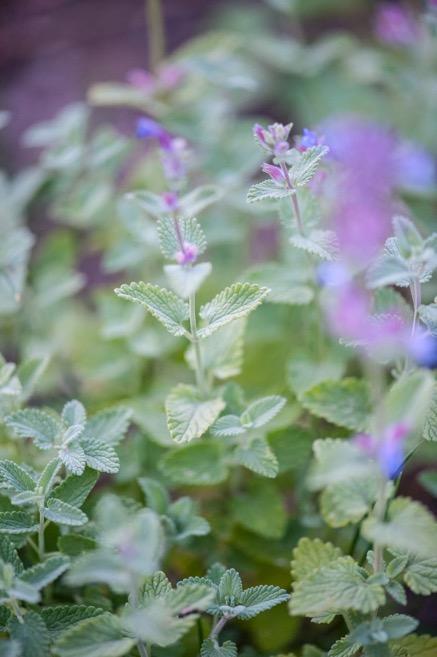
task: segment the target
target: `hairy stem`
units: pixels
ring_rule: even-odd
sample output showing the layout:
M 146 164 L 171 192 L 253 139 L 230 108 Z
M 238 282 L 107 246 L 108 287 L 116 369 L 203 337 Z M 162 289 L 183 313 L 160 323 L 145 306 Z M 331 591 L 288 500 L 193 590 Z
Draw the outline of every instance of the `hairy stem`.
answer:
M 45 522 L 43 509 L 42 505 L 39 509 L 39 516 L 38 539 L 38 549 L 39 557 L 41 561 L 44 559 L 45 547 L 45 540 L 44 531 L 45 527 L 44 526 Z
M 161 0 L 146 0 L 146 16 L 148 32 L 148 41 L 149 63 L 149 67 L 152 72 L 156 72 L 157 69 L 165 54 L 165 35 L 163 15 L 161 4 Z
M 411 293 L 413 306 L 413 318 L 411 331 L 411 335 L 414 335 L 416 331 L 417 320 L 418 314 L 418 309 L 421 303 L 421 287 L 419 279 L 415 278 L 413 282 L 410 286 Z
M 9 604 L 14 614 L 20 623 L 24 622 L 23 616 L 17 602 L 14 598 L 9 599 Z
M 222 618 L 217 621 L 213 627 L 209 637 L 213 640 L 217 640 L 218 637 L 220 633 L 228 621 L 230 619 L 224 615 Z
M 150 654 L 146 646 L 142 640 L 139 640 L 137 643 L 138 651 L 140 655 L 140 657 L 150 657 Z
M 291 199 L 291 204 L 293 213 L 296 218 L 296 220 L 299 232 L 302 236 L 304 233 L 302 220 L 299 203 L 297 197 L 296 191 L 291 182 L 288 170 L 285 163 L 281 162 L 280 166 L 282 171 L 283 172 L 287 187 L 292 192 Z
M 199 339 L 197 332 L 195 294 L 193 292 L 189 298 L 190 327 L 195 356 L 195 368 L 196 384 L 201 392 L 206 392 L 205 376 L 204 371 Z

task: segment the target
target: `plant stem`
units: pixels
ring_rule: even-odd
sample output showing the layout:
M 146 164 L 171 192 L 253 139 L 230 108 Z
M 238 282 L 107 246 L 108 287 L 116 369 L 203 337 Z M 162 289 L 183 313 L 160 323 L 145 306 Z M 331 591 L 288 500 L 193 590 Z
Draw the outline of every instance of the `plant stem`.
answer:
M 165 35 L 163 15 L 161 4 L 161 0 L 146 0 L 146 8 L 145 6 L 148 35 L 148 39 L 149 67 L 152 72 L 156 73 L 156 71 L 165 54 Z
M 193 292 L 189 298 L 190 328 L 195 354 L 195 366 L 196 384 L 201 392 L 206 392 L 204 371 L 200 346 L 197 330 L 196 314 L 195 295 Z
M 377 522 L 381 522 L 384 520 L 386 507 L 386 497 L 387 483 L 385 479 L 381 479 L 377 499 L 375 505 L 374 512 Z M 373 569 L 375 574 L 380 572 L 383 567 L 383 546 L 376 542 L 374 544 L 374 554 Z
M 414 335 L 416 330 L 418 311 L 418 309 L 421 303 L 421 288 L 420 281 L 416 277 L 410 287 L 413 305 L 413 318 L 411 331 L 411 335 L 415 336 Z
M 139 640 L 137 643 L 138 650 L 140 655 L 140 657 L 150 657 L 149 653 L 145 644 L 144 644 L 142 640 Z
M 220 633 L 228 621 L 230 619 L 224 615 L 214 626 L 210 634 L 210 638 L 213 640 L 217 640 L 218 637 Z
M 23 617 L 20 610 L 19 606 L 17 602 L 13 597 L 9 601 L 10 606 L 14 614 L 20 623 L 23 623 L 24 621 Z
M 289 172 L 285 164 L 286 163 L 281 162 L 280 166 L 285 178 L 286 184 L 288 189 L 292 192 L 291 199 L 291 204 L 294 216 L 295 215 L 299 232 L 302 236 L 304 234 L 301 213 L 296 191 L 293 186 L 290 179 Z
M 38 540 L 38 549 L 39 557 L 41 561 L 44 559 L 45 548 L 44 527 L 44 518 L 43 507 L 39 507 L 39 517 Z

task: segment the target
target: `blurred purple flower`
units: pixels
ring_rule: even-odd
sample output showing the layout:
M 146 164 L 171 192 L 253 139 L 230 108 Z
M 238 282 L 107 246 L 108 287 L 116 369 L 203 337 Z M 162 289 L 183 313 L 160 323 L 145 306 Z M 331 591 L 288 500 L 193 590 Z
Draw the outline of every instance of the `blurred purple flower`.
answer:
M 408 351 L 410 356 L 419 367 L 423 367 L 429 369 L 437 369 L 437 338 L 422 331 L 416 331 L 415 333 L 408 342 Z
M 154 139 L 158 141 L 161 148 L 165 149 L 169 148 L 172 139 L 170 135 L 159 123 L 152 119 L 147 117 L 142 117 L 137 121 L 136 132 L 137 139 Z
M 162 194 L 162 199 L 165 207 L 167 211 L 172 212 L 176 211 L 179 206 L 179 199 L 177 193 L 173 192 L 166 192 Z
M 399 143 L 395 151 L 396 183 L 401 187 L 417 189 L 427 189 L 436 184 L 436 164 L 432 155 L 424 148 L 420 145 L 411 141 L 404 140 Z
M 146 92 L 153 92 L 156 85 L 156 81 L 153 75 L 144 69 L 135 68 L 128 71 L 126 75 L 126 78 L 129 84 L 136 88 Z
M 171 138 L 171 136 L 164 145 L 160 140 L 162 151 L 162 162 L 166 179 L 172 183 L 177 183 L 184 179 L 186 175 L 186 165 L 189 153 L 187 143 L 185 139 L 178 137 Z
M 365 267 L 381 248 L 391 231 L 391 194 L 395 177 L 394 156 L 395 140 L 393 135 L 383 127 L 377 124 L 356 118 L 344 118 L 332 121 L 325 125 L 325 141 L 330 150 L 330 158 L 334 165 L 334 187 L 332 217 L 333 228 L 337 235 L 342 255 L 345 260 Z
M 338 287 L 343 286 L 351 280 L 350 272 L 348 270 L 344 265 L 338 262 L 323 262 L 317 267 L 316 274 L 316 279 L 318 284 L 322 287 Z
M 304 128 L 301 136 L 295 137 L 296 147 L 300 152 L 304 152 L 310 148 L 319 145 L 323 143 L 323 138 L 321 137 L 315 132 L 306 128 Z
M 280 167 L 267 163 L 262 164 L 262 171 L 270 176 L 275 182 L 280 184 L 284 182 L 285 178 L 284 174 Z
M 198 256 L 198 249 L 196 245 L 186 241 L 183 244 L 183 248 L 175 254 L 176 261 L 181 265 L 186 265 L 195 262 Z
M 380 438 L 369 434 L 360 434 L 353 438 L 354 444 L 367 456 L 377 460 L 384 475 L 389 479 L 395 478 L 399 473 L 404 460 L 404 444 L 410 430 L 408 426 L 402 423 L 397 423 L 387 427 Z
M 401 5 L 393 2 L 388 2 L 380 5 L 377 11 L 375 19 L 375 35 L 382 41 L 389 44 L 397 46 L 408 46 L 417 41 L 419 34 L 418 25 L 412 13 Z

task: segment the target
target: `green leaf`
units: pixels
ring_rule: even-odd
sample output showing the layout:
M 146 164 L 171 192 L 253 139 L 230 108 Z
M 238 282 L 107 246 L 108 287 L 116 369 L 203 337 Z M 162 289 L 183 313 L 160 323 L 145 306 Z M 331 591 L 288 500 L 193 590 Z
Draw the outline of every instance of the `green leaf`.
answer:
M 0 641 L 0 657 L 21 657 L 21 647 L 19 642 L 14 640 L 6 640 L 4 639 Z
M 185 384 L 178 384 L 171 392 L 166 401 L 166 405 L 167 421 L 170 434 L 173 440 L 178 443 L 185 443 L 202 436 L 214 422 L 224 407 L 224 401 L 220 398 L 207 398 L 199 391 L 195 387 Z
M 81 442 L 81 445 L 84 451 L 86 463 L 89 467 L 100 472 L 103 472 L 113 474 L 119 472 L 120 464 L 118 456 L 114 448 L 106 443 L 97 441 L 86 440 Z
M 105 409 L 92 416 L 87 422 L 84 432 L 81 436 L 85 439 L 92 439 L 112 445 L 117 445 L 124 437 L 128 429 L 132 413 L 131 408 L 121 407 L 116 407 L 109 409 Z
M 202 536 L 208 534 L 210 530 L 209 523 L 203 518 L 197 514 L 197 503 L 191 498 L 187 497 L 183 497 L 171 504 L 168 510 L 168 517 L 171 521 L 175 532 L 175 540 L 182 541 L 191 536 Z
M 71 443 L 61 449 L 60 449 L 58 454 L 67 471 L 75 475 L 82 475 L 85 469 L 86 463 L 85 453 L 82 447 L 79 444 Z
M 424 438 L 429 441 L 433 441 L 437 442 L 437 384 L 434 385 L 430 406 L 426 415 L 424 424 L 423 435 Z
M 354 642 L 351 637 L 347 636 L 335 642 L 330 649 L 328 653 L 328 657 L 353 657 L 360 650 L 361 646 L 360 644 Z
M 275 586 L 262 585 L 251 587 L 243 591 L 238 600 L 239 604 L 245 606 L 245 609 L 239 612 L 236 617 L 242 619 L 248 619 L 252 618 L 258 614 L 286 601 L 289 599 L 289 594 L 282 588 Z
M 65 423 L 68 427 L 76 425 L 84 425 L 86 421 L 86 412 L 84 407 L 80 401 L 73 400 L 66 403 L 63 408 L 62 413 L 62 418 Z
M 163 485 L 156 480 L 149 477 L 143 477 L 138 479 L 138 482 L 145 495 L 148 507 L 160 514 L 166 513 L 170 503 L 170 499 L 167 491 Z
M 95 540 L 86 536 L 79 534 L 73 534 L 73 533 L 58 537 L 58 546 L 60 551 L 69 556 L 78 556 L 84 552 L 96 549 L 97 545 Z
M 385 603 L 385 595 L 382 586 L 367 580 L 363 570 L 356 564 L 352 558 L 347 556 L 338 558 L 330 564 L 321 567 L 305 578 L 296 582 L 290 602 L 290 608 L 292 615 L 321 616 L 327 614 L 336 614 L 350 609 L 367 613 L 374 611 Z
M 291 269 L 290 266 L 276 263 L 263 263 L 250 268 L 245 274 L 244 278 L 246 282 L 262 284 L 269 288 L 270 292 L 266 301 L 267 303 L 297 305 L 304 305 L 310 303 L 314 297 L 314 292 L 310 284 L 306 273 L 296 269 Z
M 324 260 L 330 261 L 335 260 L 338 255 L 338 243 L 337 238 L 334 232 L 329 230 L 322 230 L 314 229 L 309 232 L 308 236 L 301 235 L 296 233 L 289 238 L 289 241 L 291 245 L 312 255 L 314 255 Z
M 82 605 L 66 605 L 47 606 L 41 609 L 41 615 L 50 634 L 52 640 L 56 639 L 61 633 L 67 630 L 81 621 L 101 615 L 104 611 L 97 607 Z
M 300 539 L 299 543 L 293 551 L 293 559 L 291 563 L 291 573 L 293 581 L 300 581 L 315 573 L 318 569 L 335 561 L 342 556 L 341 549 L 329 543 L 323 543 L 319 538 L 313 539 L 305 537 Z
M 403 423 L 412 430 L 423 431 L 424 420 L 430 408 L 431 404 L 434 386 L 434 378 L 431 373 L 427 371 L 420 370 L 404 376 L 397 380 L 391 387 L 387 395 L 385 402 L 387 424 L 398 422 Z
M 375 517 L 370 517 L 363 522 L 362 529 L 363 536 L 368 540 L 376 542 L 391 549 L 408 552 L 426 558 L 434 558 L 437 539 L 437 523 L 431 513 L 420 503 L 405 497 L 398 497 L 389 504 L 386 522 L 378 521 Z
M 320 500 L 321 506 L 321 512 L 327 524 L 333 527 L 339 528 L 351 523 L 357 523 L 369 512 L 376 500 L 378 492 L 378 480 L 373 477 L 368 478 L 352 479 L 347 481 L 338 483 L 327 487 L 322 493 Z
M 277 459 L 269 444 L 265 438 L 260 437 L 252 440 L 246 445 L 239 445 L 234 452 L 233 457 L 236 463 L 240 464 L 256 473 L 266 477 L 273 478 L 278 474 L 279 468 Z
M 198 330 L 198 335 L 201 339 L 207 337 L 223 326 L 238 319 L 246 316 L 254 310 L 263 300 L 269 291 L 267 288 L 261 287 L 255 284 L 245 283 L 235 283 L 218 294 L 212 301 L 201 307 L 200 312 L 200 316 L 204 322 L 204 326 Z
M 391 646 L 394 657 L 434 657 L 437 653 L 437 637 L 433 637 L 426 635 L 411 635 L 400 640 L 395 642 Z
M 54 645 L 54 653 L 60 657 L 120 657 L 130 651 L 136 642 L 132 639 L 125 636 L 120 622 L 117 617 L 109 613 L 104 613 L 94 617 L 89 618 L 78 623 L 61 635 Z
M 0 536 L 0 560 L 7 564 L 11 564 L 16 575 L 20 575 L 23 570 L 23 565 L 13 544 L 7 536 Z
M 294 192 L 283 185 L 279 184 L 274 181 L 269 179 L 270 180 L 265 180 L 250 187 L 247 194 L 247 202 L 250 203 L 267 200 L 277 200 L 291 196 Z
M 50 499 L 55 498 L 74 507 L 81 507 L 94 487 L 98 478 L 98 474 L 94 471 L 90 469 L 86 469 L 82 475 L 78 476 L 69 476 L 59 485 L 54 488 L 51 493 Z
M 258 428 L 270 422 L 283 408 L 286 402 L 286 398 L 276 395 L 273 396 L 265 397 L 250 404 L 248 408 L 243 412 L 240 419 L 242 426 L 246 429 Z
M 43 494 L 46 496 L 49 494 L 56 480 L 57 475 L 61 466 L 61 462 L 58 458 L 54 458 L 47 464 L 40 476 L 37 483 L 37 487 L 42 489 Z
M 268 538 L 277 539 L 282 537 L 285 530 L 287 519 L 287 515 L 284 506 L 282 496 L 272 482 L 264 480 L 259 480 L 250 484 L 248 491 L 233 498 L 231 504 L 233 516 L 236 522 L 258 535 Z
M 316 440 L 313 444 L 313 448 L 315 459 L 310 468 L 307 478 L 307 486 L 312 490 L 319 490 L 326 487 L 355 479 L 355 480 L 372 477 L 379 477 L 379 470 L 377 465 L 372 459 L 364 457 L 362 451 L 353 442 L 340 439 L 327 439 L 323 440 Z
M 154 285 L 142 282 L 134 283 L 125 284 L 115 290 L 115 293 L 122 298 L 141 304 L 172 334 L 176 336 L 180 336 L 187 335 L 187 331 L 182 324 L 189 318 L 189 309 L 188 304 L 172 292 Z
M 191 217 L 196 215 L 200 212 L 214 203 L 222 197 L 223 193 L 221 189 L 215 185 L 208 184 L 200 186 L 194 189 L 180 199 L 181 215 Z
M 57 437 L 62 429 L 62 425 L 55 417 L 44 411 L 37 409 L 25 409 L 16 412 L 6 417 L 5 420 L 6 425 L 18 436 L 24 438 L 32 438 L 36 446 L 42 449 L 47 449 L 52 447 Z
M 24 622 L 20 623 L 14 616 L 9 623 L 9 630 L 11 638 L 18 642 L 21 648 L 21 657 L 46 657 L 49 653 L 49 634 L 43 620 L 40 615 L 32 611 L 27 611 L 24 617 Z
M 200 657 L 237 657 L 237 648 L 235 644 L 230 641 L 226 641 L 221 645 L 219 645 L 218 641 L 214 639 L 209 638 L 204 640 L 202 644 L 200 653 Z
M 129 574 L 121 559 L 117 554 L 103 550 L 98 550 L 84 552 L 74 561 L 66 577 L 67 583 L 71 586 L 80 586 L 88 584 L 101 583 L 108 584 L 115 592 L 124 592 L 128 591 L 131 585 Z
M 208 262 L 191 265 L 190 267 L 182 265 L 173 264 L 164 266 L 164 271 L 167 277 L 170 286 L 182 299 L 187 299 L 198 290 L 205 280 L 210 274 L 212 270 L 212 265 Z
M 175 258 L 176 253 L 180 251 L 180 238 L 183 242 L 187 242 L 196 246 L 200 256 L 206 249 L 206 240 L 204 232 L 196 218 L 192 217 L 182 217 L 178 218 L 179 235 L 176 229 L 175 222 L 171 217 L 166 216 L 160 219 L 156 226 L 159 238 L 161 251 L 166 258 L 171 259 Z
M 418 310 L 419 316 L 421 320 L 425 325 L 428 330 L 433 336 L 437 337 L 437 303 L 434 303 L 426 305 L 421 305 Z
M 35 487 L 35 482 L 26 470 L 25 470 L 12 461 L 6 460 L 0 460 L 0 482 L 4 487 L 12 490 L 18 493 L 29 491 L 34 491 Z
M 404 614 L 394 614 L 385 617 L 382 619 L 383 627 L 388 636 L 389 639 L 397 639 L 411 633 L 417 628 L 419 621 L 416 619 Z
M 65 572 L 69 566 L 70 562 L 68 557 L 62 555 L 50 556 L 43 562 L 35 565 L 25 571 L 20 577 L 21 580 L 39 589 L 43 588 L 48 584 L 52 582 Z
M 223 604 L 229 604 L 229 599 L 234 598 L 238 600 L 243 591 L 243 588 L 241 578 L 239 574 L 235 569 L 232 568 L 225 571 L 220 580 L 218 590 L 219 602 Z
M 293 165 L 290 172 L 290 176 L 293 187 L 300 187 L 308 184 L 315 174 L 319 166 L 321 159 L 328 153 L 329 149 L 325 146 L 321 145 L 317 145 L 309 148 L 302 153 L 297 161 Z
M 421 595 L 428 595 L 437 592 L 437 557 L 427 559 L 409 555 L 407 564 L 403 573 L 403 578 L 406 585 L 415 593 Z
M 22 511 L 14 511 L 12 512 L 0 512 L 0 534 L 9 534 L 16 535 L 32 533 L 38 529 L 38 524 L 34 522 L 33 517 Z
M 59 524 L 71 526 L 79 526 L 85 524 L 88 520 L 87 516 L 78 508 L 55 498 L 49 498 L 46 503 L 46 507 L 44 509 L 44 515 L 47 519 Z
M 222 446 L 212 441 L 203 441 L 200 443 L 196 443 L 178 449 L 170 450 L 161 460 L 159 464 L 160 470 L 173 484 L 200 485 L 215 485 L 225 480 L 228 474 L 228 470 L 224 458 Z
M 300 398 L 302 405 L 316 416 L 321 417 L 333 424 L 357 431 L 361 431 L 365 429 L 370 411 L 369 391 L 365 382 L 357 379 L 346 378 L 339 381 L 324 381 L 304 392 Z
M 287 371 L 287 383 L 299 400 L 304 392 L 327 380 L 335 381 L 341 378 L 344 372 L 345 366 L 344 360 L 335 356 L 328 354 L 321 363 L 311 355 L 303 354 L 298 354 L 289 361 Z

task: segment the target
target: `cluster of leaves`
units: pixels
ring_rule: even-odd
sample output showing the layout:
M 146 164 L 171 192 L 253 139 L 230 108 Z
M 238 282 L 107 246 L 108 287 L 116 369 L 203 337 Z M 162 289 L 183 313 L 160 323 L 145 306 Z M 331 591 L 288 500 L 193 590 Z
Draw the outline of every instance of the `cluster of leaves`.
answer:
M 437 433 L 437 394 L 433 375 L 406 362 L 361 361 L 360 345 L 339 343 L 329 335 L 321 310 L 324 293 L 317 284 L 317 264 L 339 257 L 338 238 L 325 221 L 325 200 L 315 193 L 314 176 L 329 172 L 324 143 L 302 149 L 291 147 L 285 159 L 286 183 L 269 180 L 251 183 L 263 156 L 251 140 L 251 123 L 240 110 L 259 105 L 267 87 L 278 107 L 312 125 L 334 110 L 360 110 L 392 121 L 401 133 L 436 148 L 431 92 L 433 42 L 425 38 L 408 52 L 385 49 L 346 34 L 323 36 L 310 44 L 285 33 L 273 34 L 261 8 L 233 8 L 220 19 L 226 30 L 203 35 L 174 53 L 154 74 L 154 85 L 106 84 L 91 88 L 88 105 L 75 105 L 25 133 L 24 145 L 41 149 L 38 164 L 13 180 L 2 179 L 0 278 L 1 349 L 8 357 L 0 362 L 0 654 L 9 657 L 189 657 L 256 657 L 286 652 L 288 657 L 431 657 L 437 652 L 437 639 L 423 633 L 435 628 L 418 623 L 407 593 L 425 597 L 437 592 L 436 521 L 427 507 L 385 479 L 375 458 L 366 458 L 348 436 L 374 430 L 381 417 L 410 426 L 406 457 L 414 451 L 431 461 Z M 363 276 L 372 295 L 375 320 L 390 311 L 437 337 L 437 314 L 432 276 L 437 263 L 436 235 L 424 238 L 432 216 L 432 190 L 413 186 L 403 185 L 404 197 L 419 219 L 420 232 L 410 218 L 396 217 L 384 250 Z M 139 145 L 110 127 L 90 127 L 91 105 L 126 105 L 146 112 L 189 141 L 193 154 L 175 212 L 170 212 L 162 193 L 167 185 L 154 144 Z M 24 218 L 32 199 L 45 203 L 52 228 L 29 259 L 34 240 Z M 303 16 L 321 2 L 270 2 L 292 28 L 298 12 Z M 386 386 L 376 401 L 368 370 L 381 372 Z M 428 493 L 436 495 L 436 473 L 427 469 L 419 478 Z M 187 242 L 199 259 L 182 265 L 177 256 Z M 181 82 L 165 88 L 165 68 L 176 66 Z M 238 572 L 219 564 L 236 565 L 250 585 L 244 589 Z M 422 121 L 417 121 L 417 98 L 422 99 Z

